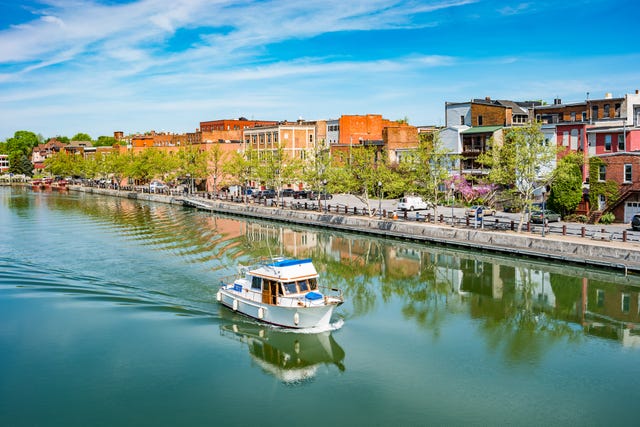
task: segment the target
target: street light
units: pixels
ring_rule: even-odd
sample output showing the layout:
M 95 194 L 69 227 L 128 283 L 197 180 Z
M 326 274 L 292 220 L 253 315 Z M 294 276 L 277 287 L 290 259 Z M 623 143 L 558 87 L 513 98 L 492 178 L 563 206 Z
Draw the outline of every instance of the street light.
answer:
M 456 226 L 455 225 L 454 216 L 454 210 L 455 190 L 455 184 L 453 181 L 451 184 L 451 215 L 452 227 Z
M 324 211 L 326 214 L 327 210 L 327 192 L 326 188 L 327 184 L 327 180 L 325 179 L 324 178 L 322 182 L 324 193 Z
M 382 218 L 381 202 L 382 198 L 382 182 L 380 181 L 379 180 L 377 184 L 378 186 L 379 197 L 379 201 L 378 212 L 379 218 Z
M 545 237 L 546 220 L 545 219 L 545 201 L 546 187 L 542 187 L 542 210 L 541 214 L 542 222 L 542 232 L 540 236 Z

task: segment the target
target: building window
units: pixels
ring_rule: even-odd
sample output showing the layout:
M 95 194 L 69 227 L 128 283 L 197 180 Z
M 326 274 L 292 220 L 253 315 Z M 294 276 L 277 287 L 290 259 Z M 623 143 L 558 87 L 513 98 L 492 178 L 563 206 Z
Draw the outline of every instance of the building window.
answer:
M 460 125 L 464 125 L 465 123 L 465 117 L 466 116 L 462 115 L 460 117 Z
M 597 289 L 596 293 L 597 295 L 597 307 L 601 307 L 600 308 L 604 307 L 605 294 L 604 290 L 600 289 Z
M 597 120 L 598 118 L 599 109 L 597 105 L 593 105 L 595 106 L 592 106 L 592 119 L 593 119 Z
M 568 131 L 564 131 L 562 135 L 562 145 L 565 146 L 569 146 L 569 133 Z
M 588 112 L 584 111 L 582 113 L 582 121 L 585 122 L 587 121 L 587 113 Z
M 626 293 L 623 293 L 621 297 L 621 309 L 623 313 L 628 313 L 630 309 L 630 294 Z
M 313 143 L 313 134 L 310 134 L 309 137 L 309 142 L 312 143 Z
M 632 181 L 632 164 L 625 164 L 624 167 L 624 182 L 627 183 L 631 183 Z
M 600 165 L 599 168 L 599 181 L 603 182 L 606 181 L 606 165 Z
M 624 134 L 618 134 L 618 151 L 625 151 L 625 145 Z
M 477 119 L 478 123 L 478 126 L 482 126 L 483 124 L 483 116 L 481 115 L 479 115 Z
M 577 150 L 578 146 L 578 131 L 577 129 L 573 129 L 571 130 L 570 141 L 570 146 L 571 150 Z
M 620 117 L 620 109 L 621 105 L 620 103 L 616 103 L 614 106 L 615 111 L 614 112 L 616 118 Z
M 604 150 L 607 151 L 611 151 L 611 149 L 612 139 L 610 134 L 606 135 L 605 134 Z
M 576 121 L 576 112 L 572 112 L 570 113 L 571 121 L 574 122 Z
M 604 105 L 603 114 L 603 118 L 609 118 L 610 114 L 610 104 L 606 104 Z

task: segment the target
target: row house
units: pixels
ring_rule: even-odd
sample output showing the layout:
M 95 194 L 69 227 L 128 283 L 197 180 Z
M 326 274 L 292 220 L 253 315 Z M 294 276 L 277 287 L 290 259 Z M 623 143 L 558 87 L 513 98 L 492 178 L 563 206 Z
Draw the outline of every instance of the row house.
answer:
M 150 133 L 134 135 L 130 137 L 130 145 L 134 148 L 168 147 L 180 146 L 181 145 L 186 145 L 188 142 L 187 134 L 179 134 L 160 132 L 162 133 L 157 133 L 153 130 L 149 132 Z
M 52 138 L 46 143 L 38 145 L 32 149 L 31 161 L 34 165 L 34 169 L 39 171 L 43 170 L 45 166 L 44 163 L 46 159 L 50 157 L 64 149 L 65 145 L 63 142 L 61 142 L 54 138 Z
M 311 155 L 317 151 L 316 132 L 316 126 L 315 122 L 305 122 L 301 120 L 295 122 L 284 122 L 269 126 L 263 126 L 244 129 L 243 136 L 242 151 L 245 152 L 250 149 L 255 151 L 260 158 L 266 153 L 275 153 L 279 148 L 283 150 L 284 155 L 292 159 L 306 160 Z
M 505 128 L 524 125 L 531 122 L 534 108 L 542 103 L 535 101 L 526 101 L 520 102 L 505 100 L 493 100 L 489 97 L 482 99 L 476 99 L 466 102 L 445 102 L 445 128 L 440 131 L 439 135 L 444 146 L 450 153 L 461 157 L 460 163 L 453 163 L 456 170 L 452 170 L 452 174 L 462 174 L 472 181 L 477 181 L 488 173 L 487 169 L 476 160 L 480 155 L 488 150 L 490 139 L 499 144 L 502 140 Z
M 627 221 L 636 212 L 640 211 L 637 195 L 633 186 L 625 177 L 631 176 L 624 172 L 625 166 L 632 169 L 636 158 L 633 152 L 640 152 L 640 91 L 636 90 L 634 94 L 627 94 L 621 97 L 614 97 L 609 93 L 600 99 L 587 99 L 581 102 L 564 103 L 559 99 L 555 99 L 552 105 L 539 106 L 534 109 L 536 119 L 542 123 L 542 128 L 548 139 L 554 138 L 559 151 L 558 159 L 570 153 L 577 153 L 583 155 L 583 181 L 588 189 L 589 165 L 589 157 L 600 156 L 608 166 L 598 172 L 598 176 L 602 179 L 612 180 L 618 183 L 620 190 L 620 196 L 615 205 L 607 206 L 606 200 L 590 200 L 592 208 L 599 210 L 609 210 L 615 214 L 618 221 Z M 578 209 L 586 211 L 590 209 L 586 206 Z

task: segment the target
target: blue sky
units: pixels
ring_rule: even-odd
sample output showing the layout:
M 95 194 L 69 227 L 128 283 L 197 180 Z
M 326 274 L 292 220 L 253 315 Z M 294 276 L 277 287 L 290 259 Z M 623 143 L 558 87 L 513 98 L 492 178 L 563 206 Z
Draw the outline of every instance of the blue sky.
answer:
M 96 138 L 118 130 L 130 133 L 152 130 L 181 133 L 196 130 L 200 121 L 243 117 L 266 120 L 329 119 L 345 114 L 380 114 L 391 120 L 407 118 L 412 125 L 444 124 L 444 101 L 458 102 L 488 96 L 497 99 L 552 101 L 557 96 L 568 102 L 603 97 L 607 91 L 617 96 L 640 89 L 640 47 L 634 22 L 640 14 L 640 3 L 636 0 L 531 1 L 451 0 L 397 1 L 303 0 L 176 0 L 102 1 L 60 0 L 28 1 L 0 0 L 0 140 L 10 137 L 16 130 L 30 130 L 47 137 L 85 132 Z

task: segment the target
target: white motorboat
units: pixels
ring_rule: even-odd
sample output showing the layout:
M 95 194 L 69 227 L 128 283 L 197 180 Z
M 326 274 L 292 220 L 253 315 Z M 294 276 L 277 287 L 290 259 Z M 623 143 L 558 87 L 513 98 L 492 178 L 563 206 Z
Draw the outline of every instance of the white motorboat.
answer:
M 343 303 L 342 292 L 337 289 L 318 286 L 318 274 L 311 259 L 291 259 L 277 258 L 251 267 L 241 266 L 238 277 L 230 283 L 223 283 L 217 294 L 217 301 L 235 311 L 267 323 L 290 328 L 328 328 L 334 308 Z

